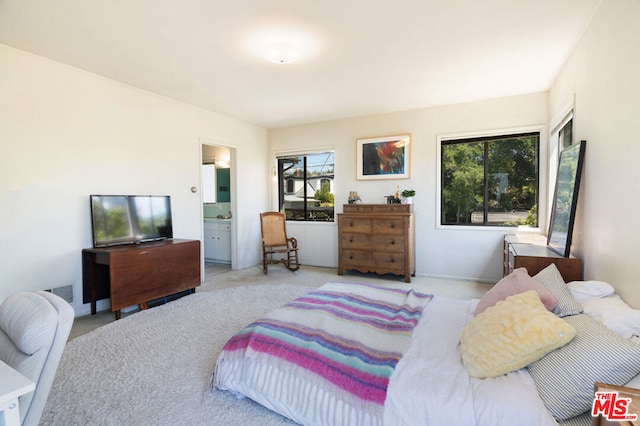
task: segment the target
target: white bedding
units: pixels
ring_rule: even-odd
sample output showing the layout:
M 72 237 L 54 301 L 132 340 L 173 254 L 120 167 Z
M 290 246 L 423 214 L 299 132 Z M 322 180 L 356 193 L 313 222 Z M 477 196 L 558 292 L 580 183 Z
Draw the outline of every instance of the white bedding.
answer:
M 464 425 L 556 425 L 555 421 L 539 397 L 534 384 L 526 369 L 491 379 L 477 379 L 469 377 L 458 352 L 460 336 L 466 324 L 472 319 L 477 300 L 468 301 L 435 296 L 427 308 L 414 332 L 413 344 L 398 364 L 392 376 L 385 406 L 384 425 L 439 425 L 443 424 Z
M 537 394 L 534 383 L 525 369 L 492 379 L 481 380 L 469 377 L 463 364 L 458 349 L 461 333 L 467 323 L 472 319 L 477 300 L 461 300 L 435 296 L 428 305 L 414 331 L 411 346 L 398 363 L 391 376 L 384 406 L 383 425 L 390 425 L 528 425 L 543 426 L 557 424 Z M 351 425 L 354 419 L 354 412 L 349 413 L 350 418 L 342 418 L 335 402 L 327 403 L 328 398 L 321 398 L 304 395 L 304 388 L 310 388 L 299 380 L 278 380 L 278 386 L 264 386 L 265 377 L 251 373 L 251 365 L 234 365 L 233 369 L 244 368 L 246 374 L 227 374 L 223 371 L 216 371 L 217 388 L 228 390 L 240 397 L 247 396 L 259 403 L 283 415 L 306 424 L 323 425 L 330 419 L 332 425 L 340 424 Z M 304 400 L 305 411 L 315 413 L 313 418 L 297 415 L 296 409 L 281 399 L 287 397 L 291 400 L 293 394 L 296 400 Z M 369 413 L 360 413 L 356 418 L 367 419 Z M 256 384 L 255 388 L 250 384 L 253 379 Z M 379 423 L 380 418 L 372 423 Z

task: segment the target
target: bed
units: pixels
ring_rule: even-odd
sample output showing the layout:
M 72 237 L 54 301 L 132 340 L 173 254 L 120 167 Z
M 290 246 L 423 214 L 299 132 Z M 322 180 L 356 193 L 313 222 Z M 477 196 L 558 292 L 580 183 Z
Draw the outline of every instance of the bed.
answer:
M 625 385 L 640 372 L 640 348 L 631 337 L 640 333 L 640 324 L 627 325 L 627 336 L 622 336 L 592 315 L 583 314 L 583 305 L 612 294 L 586 295 L 587 301 L 577 302 L 570 288 L 563 282 L 558 270 L 551 266 L 532 278 L 521 271 L 505 278 L 480 300 L 461 300 L 421 293 L 406 286 L 384 287 L 365 283 L 331 282 L 287 304 L 246 327 L 229 340 L 218 357 L 207 392 L 228 391 L 240 398 L 248 398 L 303 425 L 437 425 L 441 424 L 478 425 L 522 425 L 589 424 L 594 381 Z M 510 323 L 496 331 L 495 324 Z

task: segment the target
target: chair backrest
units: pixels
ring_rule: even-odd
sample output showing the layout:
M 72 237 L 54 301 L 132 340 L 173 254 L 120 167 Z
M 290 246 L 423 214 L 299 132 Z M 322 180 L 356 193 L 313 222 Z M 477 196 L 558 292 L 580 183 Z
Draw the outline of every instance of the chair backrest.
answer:
M 0 359 L 35 383 L 35 391 L 19 398 L 21 422 L 23 426 L 38 425 L 61 357 L 73 323 L 75 313 L 72 307 L 60 297 L 45 291 L 23 292 L 10 295 L 0 306 Z
M 262 240 L 265 246 L 287 246 L 286 221 L 285 214 L 278 212 L 265 212 L 260 213 L 261 225 Z

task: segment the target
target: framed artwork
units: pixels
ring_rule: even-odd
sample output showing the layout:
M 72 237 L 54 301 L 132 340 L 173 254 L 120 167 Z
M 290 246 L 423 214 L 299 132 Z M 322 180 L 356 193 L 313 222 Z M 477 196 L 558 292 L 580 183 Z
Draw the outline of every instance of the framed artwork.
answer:
M 585 153 L 586 141 L 582 141 L 563 150 L 560 154 L 556 184 L 548 236 L 547 245 L 554 251 L 560 255 L 566 257 L 570 257 L 570 251 L 581 177 Z
M 357 139 L 357 180 L 363 180 L 386 179 L 406 179 L 410 177 L 411 143 L 411 134 L 402 134 L 400 135 L 386 136 L 380 137 Z

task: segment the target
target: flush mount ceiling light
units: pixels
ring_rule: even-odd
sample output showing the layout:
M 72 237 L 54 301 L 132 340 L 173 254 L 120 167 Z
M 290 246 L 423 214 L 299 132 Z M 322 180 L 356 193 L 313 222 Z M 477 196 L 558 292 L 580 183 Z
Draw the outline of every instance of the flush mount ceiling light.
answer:
M 277 41 L 265 46 L 263 53 L 264 58 L 273 63 L 280 64 L 289 64 L 299 59 L 301 52 L 301 48 L 298 46 L 290 42 L 282 40 L 283 41 Z
M 271 62 L 278 64 L 288 64 L 305 59 L 311 56 L 315 49 L 315 44 L 312 38 L 307 34 L 301 31 L 293 30 L 271 29 L 255 33 L 249 42 L 249 47 L 253 55 L 266 59 Z

